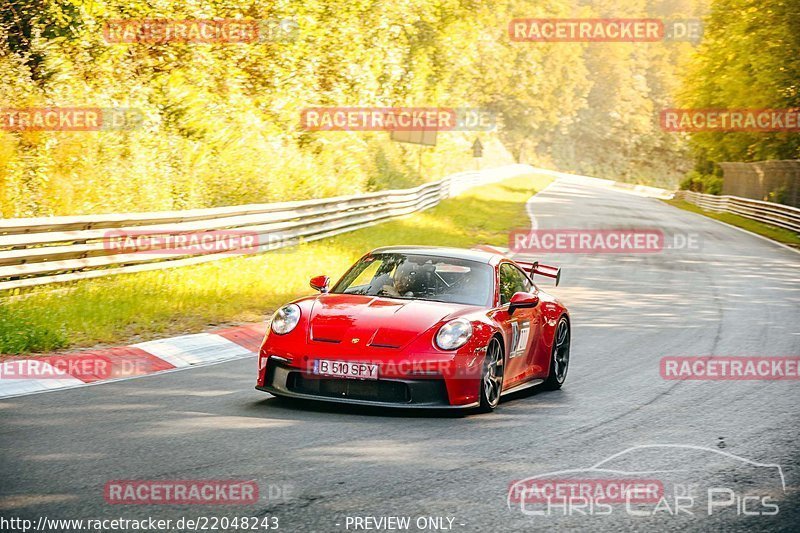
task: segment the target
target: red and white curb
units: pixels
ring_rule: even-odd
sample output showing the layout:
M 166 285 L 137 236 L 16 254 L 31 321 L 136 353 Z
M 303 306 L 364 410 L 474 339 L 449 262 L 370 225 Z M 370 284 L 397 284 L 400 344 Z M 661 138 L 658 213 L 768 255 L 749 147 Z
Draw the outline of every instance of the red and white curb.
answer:
M 260 323 L 217 330 L 212 332 L 186 335 L 134 344 L 127 346 L 39 356 L 7 356 L 0 359 L 0 398 L 5 398 L 134 378 L 151 374 L 254 356 L 257 352 L 266 330 L 266 323 Z

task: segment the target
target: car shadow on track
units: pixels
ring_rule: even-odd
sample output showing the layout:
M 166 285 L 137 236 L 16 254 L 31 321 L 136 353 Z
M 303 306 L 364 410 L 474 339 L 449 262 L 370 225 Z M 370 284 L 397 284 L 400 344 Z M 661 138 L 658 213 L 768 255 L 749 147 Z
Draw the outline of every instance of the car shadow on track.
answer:
M 560 390 L 554 390 L 556 391 L 545 389 L 541 384 L 530 388 L 521 390 L 510 394 L 503 395 L 498 409 L 502 409 L 503 405 L 513 404 L 542 395 L 547 396 L 560 396 Z
M 384 417 L 409 418 L 458 418 L 473 414 L 475 410 L 451 409 L 419 409 L 395 407 L 383 407 L 340 403 L 290 398 L 270 397 L 254 403 L 252 405 L 259 408 L 266 407 L 270 408 L 270 414 L 276 415 L 275 411 L 281 411 L 285 413 L 298 412 L 305 412 Z
M 303 399 L 276 397 L 272 396 L 250 404 L 255 409 L 270 408 L 270 415 L 305 412 L 334 414 L 397 418 L 463 418 L 476 415 L 492 416 L 492 413 L 481 413 L 475 408 L 466 409 L 450 408 L 417 408 L 385 407 L 340 403 Z M 495 412 L 503 413 L 503 406 L 512 402 L 523 401 L 548 392 L 540 387 L 535 387 L 504 396 Z

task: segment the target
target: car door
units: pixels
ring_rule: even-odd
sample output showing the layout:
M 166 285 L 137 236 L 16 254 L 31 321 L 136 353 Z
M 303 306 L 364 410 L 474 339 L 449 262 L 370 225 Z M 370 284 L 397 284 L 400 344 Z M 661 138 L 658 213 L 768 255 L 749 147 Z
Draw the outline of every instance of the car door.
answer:
M 512 315 L 508 312 L 510 298 L 517 292 L 536 292 L 535 287 L 526 275 L 515 264 L 508 262 L 499 264 L 498 273 L 498 278 L 500 298 L 499 305 L 494 315 L 495 320 L 502 324 L 505 336 L 506 362 L 504 389 L 527 379 L 533 375 L 531 364 L 533 354 L 531 348 L 539 328 L 539 313 L 537 308 L 516 309 Z

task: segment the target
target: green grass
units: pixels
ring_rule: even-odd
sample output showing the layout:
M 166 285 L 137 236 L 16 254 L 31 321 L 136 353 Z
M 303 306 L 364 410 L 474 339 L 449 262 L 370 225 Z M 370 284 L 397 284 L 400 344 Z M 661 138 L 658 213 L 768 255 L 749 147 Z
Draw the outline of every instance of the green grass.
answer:
M 440 245 L 468 247 L 478 244 L 507 245 L 509 228 L 529 226 L 525 208 L 526 199 L 549 183 L 552 179 L 536 175 L 527 175 L 474 189 L 424 212 L 327 239 L 255 256 L 239 256 L 200 265 L 109 277 L 35 289 L 23 294 L 0 298 L 0 353 L 27 353 L 49 351 L 63 348 L 137 342 L 169 335 L 202 331 L 210 326 L 263 320 L 278 306 L 286 301 L 312 292 L 307 283 L 312 275 L 327 274 L 336 280 L 362 253 L 379 246 L 399 244 Z
M 762 223 L 745 217 L 730 213 L 718 213 L 704 210 L 697 206 L 683 200 L 675 199 L 670 200 L 663 200 L 667 203 L 676 207 L 703 215 L 749 231 L 787 245 L 795 247 L 800 247 L 800 234 L 781 228 Z

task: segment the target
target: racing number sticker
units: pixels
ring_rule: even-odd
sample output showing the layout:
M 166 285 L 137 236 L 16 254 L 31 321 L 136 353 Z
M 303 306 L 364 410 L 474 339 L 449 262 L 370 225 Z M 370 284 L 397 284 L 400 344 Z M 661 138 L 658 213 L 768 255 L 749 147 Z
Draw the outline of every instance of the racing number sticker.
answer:
M 530 328 L 530 322 L 526 321 L 520 323 L 516 321 L 511 323 L 512 331 L 512 335 L 511 350 L 509 354 L 509 358 L 514 358 L 522 355 L 525 353 L 528 341 Z

